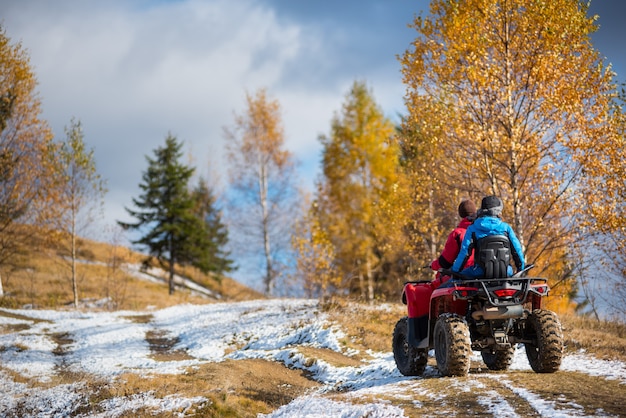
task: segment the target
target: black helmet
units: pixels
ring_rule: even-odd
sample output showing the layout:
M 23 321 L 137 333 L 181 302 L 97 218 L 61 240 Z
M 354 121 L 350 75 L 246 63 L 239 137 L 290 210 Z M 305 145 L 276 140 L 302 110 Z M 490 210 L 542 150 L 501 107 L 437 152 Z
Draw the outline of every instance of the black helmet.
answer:
M 497 196 L 491 195 L 492 196 L 487 196 L 482 199 L 481 203 L 481 207 L 479 212 L 479 216 L 487 216 L 500 217 L 503 209 L 503 204 L 501 200 Z

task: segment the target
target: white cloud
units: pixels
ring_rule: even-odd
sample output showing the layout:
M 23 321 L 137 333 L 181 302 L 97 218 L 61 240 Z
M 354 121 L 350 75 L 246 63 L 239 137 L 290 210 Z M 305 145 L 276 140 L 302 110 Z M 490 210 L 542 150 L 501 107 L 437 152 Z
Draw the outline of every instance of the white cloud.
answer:
M 325 10 L 327 18 L 307 17 L 275 8 L 273 1 L 233 0 L 128 1 L 29 0 L 0 3 L 0 12 L 7 35 L 27 49 L 38 80 L 44 118 L 48 120 L 56 136 L 62 139 L 72 116 L 82 121 L 87 146 L 93 147 L 99 172 L 108 182 L 103 224 L 113 226 L 116 220 L 130 220 L 124 209 L 132 206 L 132 198 L 138 196 L 142 173 L 146 168 L 145 156 L 164 144 L 164 138 L 170 132 L 182 140 L 200 174 L 218 181 L 227 180 L 223 152 L 223 127 L 233 124 L 233 112 L 244 112 L 245 93 L 264 88 L 281 104 L 287 146 L 302 163 L 300 175 L 304 187 L 311 187 L 319 171 L 321 152 L 318 136 L 329 132 L 331 117 L 340 109 L 346 93 L 355 79 L 365 80 L 372 86 L 376 98 L 393 116 L 402 105 L 402 88 L 395 53 L 404 46 L 396 43 L 394 52 L 383 46 L 384 59 L 372 59 L 369 55 L 382 53 L 373 46 L 385 45 L 384 34 L 362 22 L 345 24 L 329 10 Z M 94 235 L 99 239 L 107 239 L 107 235 Z

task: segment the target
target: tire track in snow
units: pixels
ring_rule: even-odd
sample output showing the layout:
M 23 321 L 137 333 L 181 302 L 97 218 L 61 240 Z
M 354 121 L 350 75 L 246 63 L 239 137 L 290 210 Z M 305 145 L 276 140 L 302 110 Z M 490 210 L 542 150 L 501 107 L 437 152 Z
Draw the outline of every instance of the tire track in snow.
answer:
M 541 398 L 540 396 L 524 388 L 515 387 L 509 380 L 505 379 L 505 375 L 486 375 L 486 377 L 496 380 L 501 385 L 509 389 L 515 394 L 529 403 L 533 409 L 542 416 L 554 418 L 565 418 L 579 416 L 587 416 L 584 412 L 584 408 L 572 401 L 567 402 L 567 404 L 572 406 L 572 409 L 564 408 L 557 408 L 557 402 Z

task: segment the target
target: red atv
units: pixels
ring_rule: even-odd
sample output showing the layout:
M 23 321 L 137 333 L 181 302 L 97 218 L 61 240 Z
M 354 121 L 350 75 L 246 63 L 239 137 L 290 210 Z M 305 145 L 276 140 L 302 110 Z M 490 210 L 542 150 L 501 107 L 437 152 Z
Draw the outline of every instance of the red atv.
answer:
M 401 299 L 408 308 L 408 315 L 397 322 L 393 335 L 393 351 L 396 364 L 400 372 L 406 376 L 422 375 L 426 366 L 429 349 L 434 349 L 438 370 L 445 376 L 463 376 L 469 373 L 471 350 L 480 351 L 485 365 L 492 370 L 505 370 L 511 365 L 516 345 L 521 343 L 525 345 L 527 358 L 533 370 L 538 373 L 552 373 L 560 368 L 563 350 L 563 336 L 560 322 L 555 313 L 541 308 L 542 298 L 548 294 L 547 280 L 542 278 L 524 277 L 532 265 L 511 277 L 507 277 L 508 258 L 505 250 L 508 240 L 488 238 L 483 244 L 478 259 L 486 273 L 484 278 L 470 278 L 448 272 L 453 278 L 440 287 L 433 290 L 431 281 L 415 281 L 405 283 Z

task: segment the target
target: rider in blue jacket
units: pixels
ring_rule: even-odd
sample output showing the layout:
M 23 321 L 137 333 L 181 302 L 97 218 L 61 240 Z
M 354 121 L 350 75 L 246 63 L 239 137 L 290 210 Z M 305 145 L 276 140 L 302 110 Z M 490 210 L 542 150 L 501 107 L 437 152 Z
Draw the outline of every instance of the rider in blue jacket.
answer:
M 519 272 L 524 269 L 525 265 L 522 247 L 511 226 L 500 219 L 503 208 L 503 203 L 497 196 L 488 196 L 482 199 L 481 207 L 477 213 L 477 217 L 473 224 L 468 227 L 461 245 L 460 251 L 451 269 L 453 271 L 469 277 L 479 277 L 484 275 L 483 269 L 476 262 L 474 265 L 462 270 L 470 254 L 470 248 L 473 238 L 478 239 L 491 235 L 504 235 L 508 237 L 511 245 L 512 257 Z M 514 273 L 509 265 L 509 277 Z

